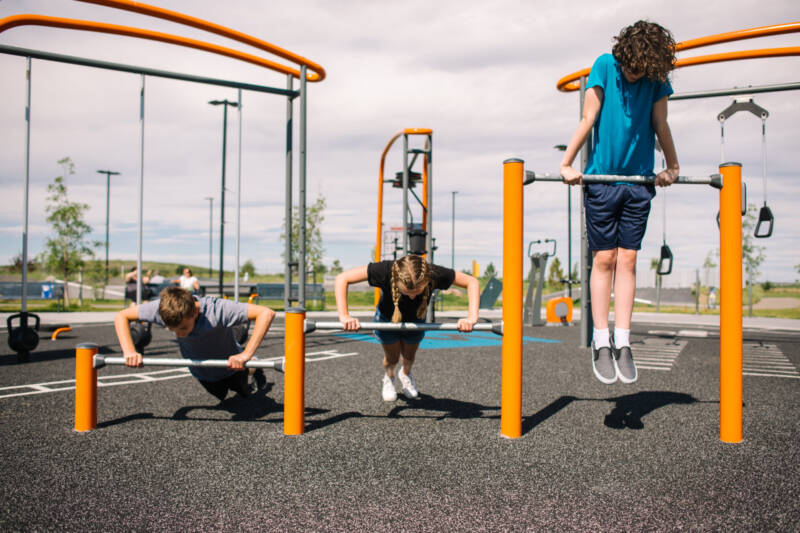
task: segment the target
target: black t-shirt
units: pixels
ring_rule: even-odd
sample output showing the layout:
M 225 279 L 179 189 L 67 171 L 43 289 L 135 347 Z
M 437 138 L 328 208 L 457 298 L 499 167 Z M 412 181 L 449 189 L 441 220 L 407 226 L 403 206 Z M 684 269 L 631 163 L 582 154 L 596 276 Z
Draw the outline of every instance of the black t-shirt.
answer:
M 367 272 L 369 285 L 381 289 L 382 294 L 377 308 L 386 318 L 391 319 L 394 312 L 394 304 L 392 300 L 391 279 L 391 269 L 394 261 L 388 260 L 368 264 Z M 456 272 L 452 269 L 431 264 L 431 289 L 446 290 L 453 284 Z M 413 322 L 419 320 L 416 313 L 425 294 L 423 293 L 413 299 L 401 294 L 398 304 L 404 322 Z

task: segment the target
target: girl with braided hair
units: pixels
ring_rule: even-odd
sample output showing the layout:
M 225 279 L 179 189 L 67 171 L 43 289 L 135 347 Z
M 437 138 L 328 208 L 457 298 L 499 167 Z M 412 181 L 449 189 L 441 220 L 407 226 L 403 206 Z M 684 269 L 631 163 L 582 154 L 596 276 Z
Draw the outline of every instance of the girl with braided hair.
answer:
M 479 297 L 479 285 L 477 279 L 467 274 L 426 262 L 421 256 L 409 255 L 394 261 L 389 260 L 373 263 L 346 271 L 337 276 L 335 282 L 335 293 L 339 319 L 346 331 L 360 330 L 360 321 L 348 314 L 347 293 L 349 284 L 368 281 L 369 285 L 381 289 L 381 296 L 374 317 L 374 322 L 424 322 L 433 289 L 445 290 L 454 285 L 468 289 L 468 316 L 457 321 L 459 331 L 470 332 L 478 319 Z M 375 330 L 374 334 L 382 345 L 384 352 L 383 364 L 385 371 L 382 384 L 382 395 L 385 402 L 397 400 L 396 379 L 400 381 L 403 394 L 410 399 L 418 398 L 418 391 L 411 370 L 419 344 L 424 336 L 425 331 L 383 331 Z M 396 373 L 395 367 L 402 358 L 402 365 Z

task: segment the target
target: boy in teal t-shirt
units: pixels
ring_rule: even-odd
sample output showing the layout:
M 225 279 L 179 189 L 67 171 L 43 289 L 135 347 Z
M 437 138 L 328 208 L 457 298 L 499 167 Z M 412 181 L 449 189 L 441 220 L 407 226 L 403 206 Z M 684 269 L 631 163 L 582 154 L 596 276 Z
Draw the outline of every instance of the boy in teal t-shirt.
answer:
M 655 177 L 655 186 L 669 186 L 679 176 L 679 165 L 675 147 L 667 120 L 667 100 L 672 91 L 667 76 L 675 64 L 675 43 L 669 31 L 655 23 L 639 21 L 619 32 L 611 54 L 603 54 L 595 62 L 589 75 L 581 120 L 564 154 L 560 171 L 565 182 L 571 185 L 581 183 L 582 173 L 571 167 L 576 155 L 592 130 L 594 139 L 584 174 L 653 175 L 655 137 L 659 141 L 668 167 Z M 622 183 L 593 183 L 584 185 L 584 204 L 589 245 L 593 258 L 590 286 L 594 326 L 592 349 L 593 372 L 601 382 L 611 384 L 618 380 L 631 384 L 638 378 L 629 340 L 635 290 L 635 271 L 637 254 L 645 232 L 651 199 L 656 194 L 653 186 Z M 608 321 L 612 284 L 615 296 L 615 326 L 613 338 L 609 332 Z

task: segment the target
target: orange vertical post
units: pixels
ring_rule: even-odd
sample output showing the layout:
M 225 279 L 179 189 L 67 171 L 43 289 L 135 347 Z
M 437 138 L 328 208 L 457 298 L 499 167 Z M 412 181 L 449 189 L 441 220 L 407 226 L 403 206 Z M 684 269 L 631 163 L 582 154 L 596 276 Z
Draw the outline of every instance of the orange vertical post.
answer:
M 720 192 L 720 384 L 720 437 L 723 442 L 737 443 L 742 441 L 742 407 L 743 403 L 742 382 L 742 227 L 741 200 L 741 163 L 728 162 L 720 165 L 720 172 L 723 177 L 723 186 Z
M 93 365 L 93 357 L 98 353 L 98 345 L 93 343 L 81 343 L 76 348 L 76 368 L 75 411 L 74 427 L 75 431 L 83 432 L 96 429 L 97 423 L 97 372 Z
M 504 327 L 502 347 L 501 392 L 501 435 L 510 438 L 517 438 L 521 436 L 522 362 L 522 348 L 523 236 L 523 192 L 524 162 L 519 159 L 509 159 L 504 161 L 503 246 L 503 305 L 502 316 Z
M 286 311 L 285 326 L 285 363 L 284 386 L 284 435 L 298 435 L 304 433 L 304 387 L 305 365 L 305 308 L 291 308 Z

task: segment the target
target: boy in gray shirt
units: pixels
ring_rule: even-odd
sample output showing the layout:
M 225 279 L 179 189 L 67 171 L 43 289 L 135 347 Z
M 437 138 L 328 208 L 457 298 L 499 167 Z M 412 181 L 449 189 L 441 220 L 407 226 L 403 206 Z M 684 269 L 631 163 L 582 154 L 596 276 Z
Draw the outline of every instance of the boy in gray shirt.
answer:
M 249 395 L 248 372 L 244 372 L 244 364 L 252 358 L 274 319 L 275 312 L 267 307 L 208 297 L 197 298 L 181 287 L 169 287 L 162 291 L 158 299 L 121 310 L 115 317 L 115 328 L 126 366 L 137 367 L 142 365 L 142 355 L 136 351 L 130 332 L 129 322 L 138 320 L 154 323 L 164 327 L 175 333 L 181 354 L 184 358 L 199 359 L 228 359 L 228 368 L 191 367 L 190 371 L 207 391 L 222 401 L 230 389 L 244 397 Z M 236 341 L 233 327 L 249 320 L 254 320 L 253 332 L 244 348 Z M 267 382 L 260 368 L 254 374 L 257 385 L 262 386 Z

